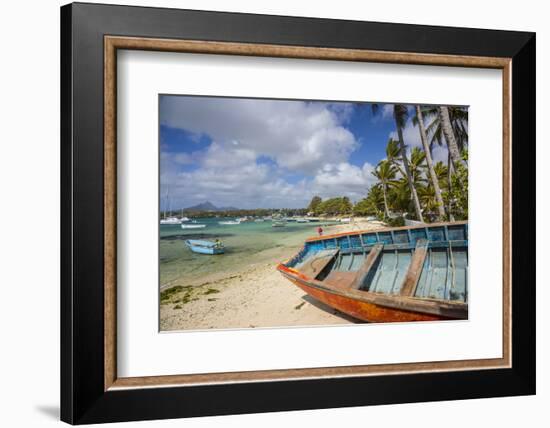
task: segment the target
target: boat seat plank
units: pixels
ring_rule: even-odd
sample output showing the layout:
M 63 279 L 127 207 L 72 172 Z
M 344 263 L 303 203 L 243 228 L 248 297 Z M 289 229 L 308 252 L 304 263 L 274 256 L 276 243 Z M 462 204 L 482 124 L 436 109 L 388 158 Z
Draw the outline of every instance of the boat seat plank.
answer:
M 410 263 L 409 267 L 401 285 L 400 295 L 407 296 L 414 296 L 421 274 L 423 270 L 424 264 L 428 250 L 428 241 L 424 239 L 419 239 L 416 243 L 415 250 Z
M 363 285 L 368 274 L 380 256 L 382 252 L 384 245 L 382 244 L 375 244 L 371 250 L 368 254 L 363 263 L 357 272 L 353 281 L 350 285 L 350 288 L 358 290 Z
M 354 280 L 356 276 L 356 272 L 348 271 L 332 271 L 322 282 L 339 289 L 344 290 L 349 289 Z
M 339 249 L 332 249 L 320 251 L 314 256 L 305 261 L 301 266 L 297 267 L 300 272 L 306 276 L 315 279 L 325 268 L 339 253 Z

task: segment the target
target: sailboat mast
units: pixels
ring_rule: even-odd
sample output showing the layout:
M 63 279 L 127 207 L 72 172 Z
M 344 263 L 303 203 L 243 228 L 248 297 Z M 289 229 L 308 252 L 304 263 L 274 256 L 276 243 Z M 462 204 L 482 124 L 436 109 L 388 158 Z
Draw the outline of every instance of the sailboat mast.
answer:
M 164 220 L 165 219 L 167 218 L 167 214 L 168 200 L 169 202 L 168 195 L 168 188 L 165 195 L 164 211 L 163 209 Z

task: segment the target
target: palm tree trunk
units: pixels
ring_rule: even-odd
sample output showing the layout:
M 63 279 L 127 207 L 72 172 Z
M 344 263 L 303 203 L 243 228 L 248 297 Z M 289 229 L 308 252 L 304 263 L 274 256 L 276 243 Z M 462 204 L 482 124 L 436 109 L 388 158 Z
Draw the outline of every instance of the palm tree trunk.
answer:
M 445 219 L 445 214 L 444 203 L 442 197 L 438 179 L 433 166 L 433 162 L 431 153 L 430 148 L 428 143 L 426 131 L 424 126 L 423 117 L 420 106 L 416 105 L 416 112 L 418 120 L 420 135 L 423 147 L 430 176 L 434 189 L 436 199 L 438 206 L 438 210 L 440 219 Z
M 456 139 L 454 135 L 453 129 L 451 123 L 449 114 L 448 107 L 444 106 L 439 106 L 439 116 L 441 124 L 441 128 L 443 132 L 454 167 L 461 163 L 461 158 L 460 153 Z
M 400 126 L 396 122 L 399 142 L 400 143 L 401 155 L 405 172 L 415 207 L 416 214 L 419 221 L 424 222 L 423 218 L 416 188 L 414 187 L 406 153 L 406 148 L 404 143 L 402 130 Z
M 387 201 L 386 190 L 386 186 L 383 182 L 382 187 L 383 192 L 384 206 L 385 210 L 386 218 L 389 218 L 389 211 Z
M 448 156 L 448 167 L 447 171 L 448 197 L 448 206 L 447 210 L 449 214 L 449 221 L 455 221 L 454 215 L 452 213 L 452 174 L 454 174 L 454 169 L 450 153 L 449 151 Z

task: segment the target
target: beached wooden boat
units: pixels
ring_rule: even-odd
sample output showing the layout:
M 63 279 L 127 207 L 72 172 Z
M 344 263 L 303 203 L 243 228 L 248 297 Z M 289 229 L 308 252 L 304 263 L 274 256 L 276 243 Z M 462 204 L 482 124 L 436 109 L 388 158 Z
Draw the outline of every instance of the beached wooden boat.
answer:
M 453 222 L 420 226 L 382 229 L 375 231 L 357 231 L 311 238 L 307 240 L 301 251 L 287 262 L 279 264 L 277 268 L 285 277 L 316 299 L 338 310 L 363 321 L 376 322 L 399 322 L 456 319 L 468 319 L 468 227 L 467 222 Z
M 219 254 L 224 254 L 225 248 L 219 243 L 203 240 L 186 240 L 185 243 L 192 251 L 196 253 L 212 255 Z

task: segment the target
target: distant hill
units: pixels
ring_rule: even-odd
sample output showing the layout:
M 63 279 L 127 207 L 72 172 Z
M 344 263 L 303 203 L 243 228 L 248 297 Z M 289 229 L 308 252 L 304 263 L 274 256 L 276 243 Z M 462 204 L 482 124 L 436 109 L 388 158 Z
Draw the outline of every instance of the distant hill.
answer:
M 184 211 L 234 211 L 238 210 L 238 208 L 232 207 L 216 207 L 215 205 L 208 201 L 184 209 Z

